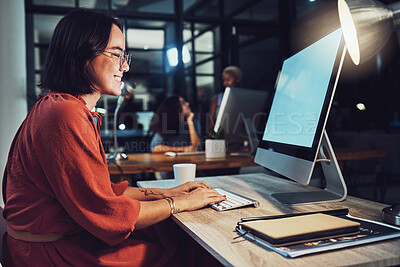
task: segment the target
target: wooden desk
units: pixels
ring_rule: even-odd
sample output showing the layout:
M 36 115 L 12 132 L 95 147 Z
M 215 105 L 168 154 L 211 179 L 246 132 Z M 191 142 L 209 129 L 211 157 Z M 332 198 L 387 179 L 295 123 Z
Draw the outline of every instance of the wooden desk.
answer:
M 173 157 L 167 156 L 163 154 L 149 153 L 141 153 L 137 154 L 128 154 L 128 160 L 118 160 L 114 163 L 108 163 L 108 170 L 111 175 L 115 175 L 124 174 L 128 175 L 137 173 L 152 172 L 159 172 L 172 171 L 172 165 L 178 163 L 196 163 L 196 169 L 199 170 L 211 169 L 232 168 L 259 166 L 258 164 L 254 163 L 254 156 L 233 156 L 227 155 L 227 158 L 206 159 L 204 155 L 179 156 Z M 386 150 L 372 150 L 350 149 L 335 149 L 335 154 L 341 168 L 343 167 L 343 161 L 347 160 L 351 160 L 375 158 L 386 157 Z
M 252 166 L 259 166 L 254 161 L 254 156 L 227 156 L 226 158 L 206 159 L 204 155 L 177 156 L 173 157 L 167 156 L 163 154 L 147 153 L 141 153 L 139 154 L 128 154 L 128 160 L 120 160 L 116 161 L 116 164 L 110 163 L 108 165 L 109 172 L 111 175 L 126 174 L 133 174 L 149 172 L 156 172 L 173 171 L 173 164 L 180 163 L 196 163 L 196 169 L 199 170 L 209 169 L 232 168 Z
M 128 174 L 126 175 L 150 172 L 148 173 L 156 172 L 173 171 L 172 165 L 178 163 L 196 163 L 198 170 L 210 169 L 231 168 L 258 166 L 260 166 L 254 162 L 254 156 L 233 156 L 227 155 L 227 158 L 206 159 L 204 155 L 179 156 L 173 157 L 167 156 L 163 154 L 149 153 L 139 153 L 137 154 L 128 154 L 128 160 L 118 160 L 114 163 L 109 163 L 108 167 L 110 175 Z M 373 158 L 377 158 L 386 156 L 386 151 L 382 150 L 371 150 L 349 149 L 340 149 L 335 150 L 335 154 L 341 168 L 343 167 L 343 161 L 348 160 L 352 160 Z
M 366 150 L 360 149 L 346 148 L 342 149 L 338 148 L 340 149 L 334 149 L 337 159 L 341 161 L 348 160 L 357 160 L 364 159 L 381 158 L 386 157 L 387 153 L 385 150 Z
M 363 149 L 345 148 L 339 149 L 341 148 L 337 149 L 334 149 L 334 151 L 340 167 L 342 171 L 343 169 L 344 161 L 349 160 L 375 159 L 386 157 L 387 153 L 385 150 L 367 150 Z
M 336 203 L 305 205 L 291 207 L 283 205 L 270 196 L 273 192 L 284 192 L 309 189 L 295 183 L 264 174 L 248 174 L 242 175 L 209 177 L 203 179 L 213 187 L 220 187 L 259 200 L 260 208 L 245 208 L 223 212 L 218 212 L 208 208 L 191 212 L 183 212 L 173 216 L 173 220 L 194 239 L 225 266 L 332 266 L 358 265 L 379 266 L 400 265 L 400 238 L 387 241 L 305 256 L 293 259 L 285 258 L 277 253 L 263 248 L 243 238 L 233 239 L 237 235 L 234 229 L 240 218 L 253 216 L 272 215 L 314 211 L 343 208 L 349 208 L 351 215 L 358 217 L 381 221 L 381 210 L 387 205 L 348 196 L 345 201 Z M 137 183 L 142 187 L 162 187 L 167 188 L 173 186 L 173 180 L 159 180 L 155 181 L 142 181 Z

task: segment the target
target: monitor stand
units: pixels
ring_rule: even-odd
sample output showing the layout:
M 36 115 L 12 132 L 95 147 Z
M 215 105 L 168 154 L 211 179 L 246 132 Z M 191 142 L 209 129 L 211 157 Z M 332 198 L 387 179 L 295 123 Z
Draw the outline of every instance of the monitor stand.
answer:
M 249 118 L 243 118 L 243 123 L 247 134 L 249 145 L 250 150 L 247 152 L 235 152 L 229 153 L 234 156 L 237 155 L 241 155 L 246 156 L 251 155 L 255 153 L 258 146 L 259 140 L 259 139 L 257 136 L 257 135 L 252 126 L 252 120 Z
M 249 154 L 253 154 L 255 153 L 258 146 L 259 140 L 259 139 L 257 136 L 257 135 L 252 126 L 252 120 L 249 118 L 245 118 L 244 121 L 244 123 L 248 138 L 249 142 L 250 150 Z
M 326 131 L 324 130 L 317 158 L 315 163 L 320 163 L 322 167 L 323 172 L 326 183 L 326 187 L 323 189 L 312 188 L 313 191 L 280 193 L 275 193 L 271 195 L 284 204 L 289 205 L 307 204 L 329 202 L 336 202 L 344 200 L 347 195 L 347 188 L 344 180 L 342 174 Z

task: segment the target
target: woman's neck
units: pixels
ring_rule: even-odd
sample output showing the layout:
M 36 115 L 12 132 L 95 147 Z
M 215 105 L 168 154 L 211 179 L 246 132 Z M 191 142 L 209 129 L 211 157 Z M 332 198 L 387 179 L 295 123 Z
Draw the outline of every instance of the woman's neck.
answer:
M 86 104 L 86 106 L 91 112 L 95 108 L 96 104 L 100 97 L 101 96 L 100 93 L 96 92 L 95 92 L 92 94 L 81 95 L 81 98 L 85 100 Z

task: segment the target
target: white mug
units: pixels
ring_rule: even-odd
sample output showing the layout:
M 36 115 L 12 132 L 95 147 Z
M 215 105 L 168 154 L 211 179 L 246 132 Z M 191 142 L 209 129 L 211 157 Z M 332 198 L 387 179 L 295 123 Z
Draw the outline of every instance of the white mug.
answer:
M 196 164 L 190 163 L 183 163 L 179 164 L 174 164 L 173 167 L 174 174 L 175 180 L 175 184 L 176 186 L 180 185 L 189 181 L 193 181 L 195 180 L 196 170 Z

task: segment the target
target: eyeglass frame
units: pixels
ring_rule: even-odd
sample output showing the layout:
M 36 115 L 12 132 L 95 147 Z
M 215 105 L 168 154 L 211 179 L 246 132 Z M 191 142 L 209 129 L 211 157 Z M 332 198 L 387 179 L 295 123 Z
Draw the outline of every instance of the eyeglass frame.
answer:
M 124 65 L 126 62 L 129 67 L 132 59 L 131 53 L 130 55 L 125 49 L 121 54 L 118 54 L 113 52 L 107 51 L 103 51 L 103 53 L 108 53 L 118 58 L 119 58 L 119 65 L 120 69 L 123 69 L 124 67 Z

